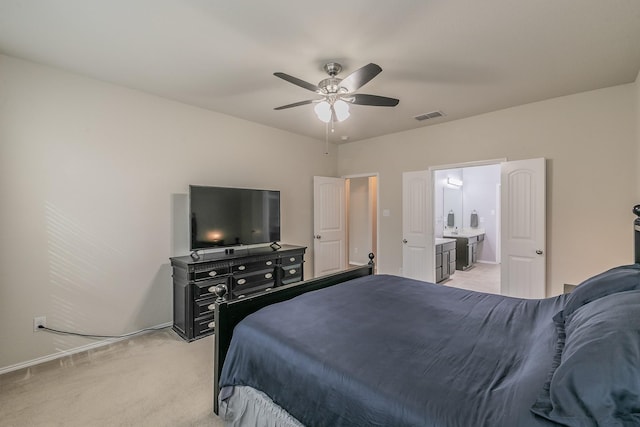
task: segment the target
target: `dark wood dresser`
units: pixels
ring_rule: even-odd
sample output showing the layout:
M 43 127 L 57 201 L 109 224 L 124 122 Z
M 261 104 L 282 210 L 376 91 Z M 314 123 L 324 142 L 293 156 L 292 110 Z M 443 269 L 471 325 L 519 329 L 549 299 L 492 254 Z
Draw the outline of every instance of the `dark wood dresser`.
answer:
M 267 289 L 304 280 L 304 254 L 307 247 L 288 245 L 282 245 L 280 249 L 275 250 L 268 246 L 248 249 L 236 249 L 230 254 L 222 252 L 203 254 L 196 261 L 190 256 L 172 257 L 171 262 L 173 273 L 173 330 L 185 340 L 192 341 L 212 334 L 215 328 L 214 319 L 215 288 L 219 285 L 227 286 L 227 299 L 240 298 Z

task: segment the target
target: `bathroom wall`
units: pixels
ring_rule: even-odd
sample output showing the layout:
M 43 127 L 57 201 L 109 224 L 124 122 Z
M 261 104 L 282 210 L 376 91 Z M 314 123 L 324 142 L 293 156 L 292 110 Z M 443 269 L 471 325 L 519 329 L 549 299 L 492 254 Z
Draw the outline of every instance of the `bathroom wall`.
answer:
M 446 191 L 453 192 L 459 191 L 462 205 L 461 214 L 456 212 L 455 224 L 459 230 L 470 228 L 470 217 L 473 210 L 478 213 L 479 219 L 478 229 L 485 229 L 485 241 L 479 246 L 478 255 L 478 261 L 494 263 L 499 262 L 500 238 L 499 210 L 500 202 L 498 193 L 500 180 L 500 164 L 450 169 L 434 170 L 434 236 L 442 237 L 447 218 L 448 210 L 444 202 Z M 462 188 L 447 184 L 447 178 L 455 178 L 463 182 Z
M 500 201 L 499 194 L 500 172 L 500 164 L 464 168 L 462 172 L 463 180 L 463 228 L 470 228 L 470 217 L 473 210 L 477 212 L 479 219 L 478 228 L 485 230 L 485 240 L 478 247 L 478 260 L 482 262 L 499 262 L 500 244 L 500 227 L 499 218 Z
M 462 169 L 447 169 L 443 170 L 435 170 L 433 175 L 434 195 L 433 205 L 434 207 L 434 237 L 442 237 L 444 228 L 446 224 L 449 207 L 448 205 L 445 213 L 444 193 L 446 188 L 452 192 L 458 191 L 460 193 L 460 197 L 462 200 L 462 191 L 460 187 L 457 187 L 447 184 L 447 178 L 453 178 L 462 181 Z M 463 213 L 461 212 L 455 214 L 455 222 L 461 230 L 462 227 L 462 219 Z

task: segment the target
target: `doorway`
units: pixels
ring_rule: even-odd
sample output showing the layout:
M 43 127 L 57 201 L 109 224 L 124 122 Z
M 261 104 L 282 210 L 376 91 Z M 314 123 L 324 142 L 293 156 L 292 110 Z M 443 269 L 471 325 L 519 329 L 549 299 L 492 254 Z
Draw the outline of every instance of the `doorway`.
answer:
M 546 226 L 545 189 L 546 171 L 544 158 L 513 161 L 489 161 L 432 167 L 425 171 L 403 172 L 403 275 L 433 282 L 434 271 L 437 266 L 434 212 L 434 173 L 439 170 L 500 163 L 499 209 L 496 213 L 499 232 L 499 246 L 500 278 L 500 294 L 524 298 L 544 298 L 546 293 L 546 263 L 545 246 Z M 478 240 L 470 236 L 455 236 L 456 271 L 458 271 L 458 258 L 465 260 L 460 270 L 469 269 L 469 260 L 477 257 L 476 244 L 483 233 L 477 233 Z M 455 228 L 455 218 L 449 219 L 447 211 L 447 226 Z M 459 180 L 447 181 L 451 184 L 465 184 Z M 457 237 L 468 239 L 459 246 Z M 465 227 L 465 219 L 463 214 L 459 227 Z M 459 256 L 458 248 L 465 252 Z M 477 214 L 475 220 L 480 224 Z
M 352 266 L 364 265 L 369 262 L 368 253 L 378 254 L 378 209 L 379 187 L 377 174 L 361 174 L 339 178 L 314 176 L 314 277 L 322 276 L 340 271 Z
M 349 267 L 354 266 L 366 265 L 369 261 L 369 253 L 377 253 L 377 176 L 362 176 L 360 177 L 350 177 L 346 179 L 347 197 L 347 225 L 348 230 L 347 245 L 348 263 Z
M 476 235 L 482 236 L 474 247 L 473 260 L 463 268 L 459 268 L 462 263 L 458 260 L 456 271 L 441 284 L 492 293 L 500 293 L 500 190 L 501 168 L 499 162 L 493 164 L 473 165 L 464 165 L 443 169 L 433 170 L 434 218 L 434 235 L 436 239 L 455 239 L 458 245 L 465 242 L 465 238 L 457 236 Z

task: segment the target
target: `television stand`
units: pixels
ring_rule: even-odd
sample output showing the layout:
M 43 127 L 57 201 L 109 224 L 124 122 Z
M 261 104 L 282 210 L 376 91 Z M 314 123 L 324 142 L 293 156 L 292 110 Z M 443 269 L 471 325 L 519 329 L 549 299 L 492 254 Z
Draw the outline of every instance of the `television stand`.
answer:
M 224 286 L 227 290 L 225 298 L 231 300 L 251 295 L 275 287 L 304 280 L 303 270 L 306 247 L 290 245 L 280 245 L 276 247 L 272 245 L 255 248 L 237 248 L 231 253 L 218 252 L 198 254 L 194 251 L 191 255 L 170 258 L 173 271 L 173 330 L 185 340 L 192 341 L 213 334 L 215 329 L 214 310 L 218 291 Z

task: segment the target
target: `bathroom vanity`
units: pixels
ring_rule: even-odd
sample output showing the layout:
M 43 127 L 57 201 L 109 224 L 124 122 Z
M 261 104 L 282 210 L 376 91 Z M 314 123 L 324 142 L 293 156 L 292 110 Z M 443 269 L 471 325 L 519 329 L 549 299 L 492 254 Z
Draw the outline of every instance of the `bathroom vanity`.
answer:
M 445 232 L 444 237 L 454 239 L 456 240 L 456 270 L 466 270 L 473 267 L 477 259 L 478 244 L 484 241 L 485 234 L 483 230 L 468 230 L 466 229 L 455 234 L 451 232 Z
M 456 267 L 456 239 L 448 238 L 435 238 L 435 249 L 436 283 L 441 282 L 449 278 L 453 274 L 455 273 Z

